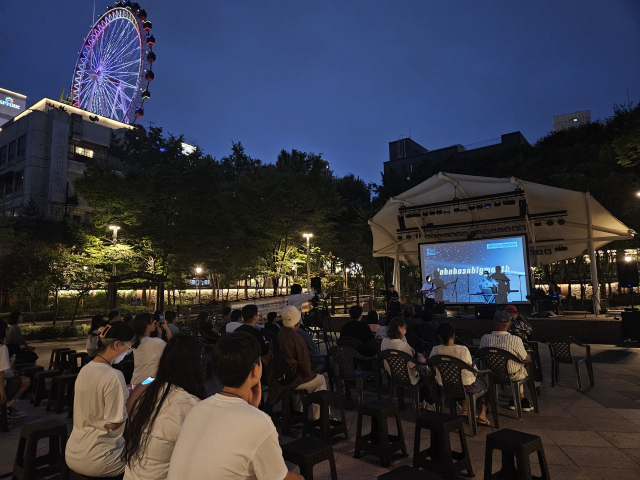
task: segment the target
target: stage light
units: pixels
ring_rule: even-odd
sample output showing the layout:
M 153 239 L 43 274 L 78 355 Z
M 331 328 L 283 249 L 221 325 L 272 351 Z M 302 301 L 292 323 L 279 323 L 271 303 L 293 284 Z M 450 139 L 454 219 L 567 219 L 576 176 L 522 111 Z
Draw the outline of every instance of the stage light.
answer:
M 453 212 L 455 213 L 459 213 L 460 212 L 460 208 L 461 207 L 457 206 L 453 208 Z
M 411 238 L 411 234 L 406 234 L 405 238 L 406 240 L 410 240 Z
M 504 230 L 506 232 L 511 232 L 512 228 L 511 230 L 511 227 L 505 227 Z
M 640 191 L 639 193 L 638 191 L 636 195 L 640 197 Z
M 476 206 L 475 208 L 475 205 L 468 205 L 468 210 L 475 210 Z
M 494 207 L 499 207 L 501 206 L 501 202 L 498 200 L 497 199 L 494 203 Z
M 565 224 L 565 220 L 563 218 L 559 218 L 561 219 L 558 219 L 557 223 L 560 225 L 564 225 Z
M 428 216 L 428 211 L 424 211 L 423 213 L 422 211 L 422 216 L 424 216 L 424 217 Z
M 550 219 L 545 223 L 549 226 L 553 226 L 554 225 L 554 221 Z
M 485 209 L 489 209 L 491 208 L 491 204 L 489 203 L 485 203 L 484 207 Z
M 503 201 L 503 205 L 515 205 L 516 202 L 515 199 L 506 199 Z
M 481 204 L 477 204 L 476 207 L 478 209 L 482 209 L 483 207 L 483 205 Z
M 543 255 L 544 253 L 542 249 L 537 249 L 539 250 L 535 250 L 535 255 Z
M 486 228 L 484 229 L 483 229 L 482 233 L 485 234 L 489 234 L 489 230 L 490 229 Z
M 400 235 L 399 234 L 397 238 L 399 242 L 400 241 L 402 240 L 402 236 Z
M 495 227 L 490 229 L 490 233 L 497 233 L 497 231 Z
M 415 218 L 420 217 L 420 213 L 409 213 L 405 215 L 405 218 Z
M 543 224 L 538 220 L 539 221 L 535 221 L 534 226 L 539 227 Z
M 554 249 L 557 251 L 567 251 L 568 249 L 568 247 L 564 246 L 559 246 Z
M 502 233 L 506 230 L 502 227 L 498 227 L 497 230 L 498 233 Z
M 468 233 L 467 238 L 469 240 L 473 240 L 475 238 L 476 234 L 476 232 L 474 231 L 472 231 Z
M 435 213 L 438 215 L 440 215 L 444 212 L 440 209 L 437 209 Z
M 545 248 L 544 250 L 544 254 L 547 255 L 551 255 L 552 253 L 551 249 L 549 248 Z
M 429 215 L 433 215 L 432 216 L 436 214 L 436 211 L 434 210 L 430 210 L 429 213 Z

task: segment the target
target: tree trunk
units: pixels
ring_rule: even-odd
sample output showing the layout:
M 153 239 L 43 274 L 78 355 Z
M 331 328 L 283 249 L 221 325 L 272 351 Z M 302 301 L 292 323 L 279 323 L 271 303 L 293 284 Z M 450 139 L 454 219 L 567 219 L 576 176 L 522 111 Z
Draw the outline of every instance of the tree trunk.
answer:
M 244 283 L 244 292 L 245 300 L 248 300 L 248 280 L 245 276 Z
M 56 324 L 58 312 L 59 298 L 59 291 L 57 286 L 56 285 L 54 292 L 55 290 L 54 301 L 54 308 L 53 325 L 57 325 Z

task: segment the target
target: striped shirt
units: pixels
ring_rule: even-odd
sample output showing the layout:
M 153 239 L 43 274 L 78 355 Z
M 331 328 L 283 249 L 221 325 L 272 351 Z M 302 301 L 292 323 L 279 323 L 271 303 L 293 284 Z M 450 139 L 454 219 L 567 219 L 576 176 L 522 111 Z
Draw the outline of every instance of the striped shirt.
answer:
M 494 331 L 490 334 L 487 334 L 483 336 L 480 342 L 480 348 L 497 348 L 508 351 L 518 358 L 524 360 L 528 355 L 525 349 L 521 338 L 517 336 L 513 335 L 506 331 Z M 520 371 L 521 365 L 509 360 L 507 367 L 510 375 L 514 375 Z

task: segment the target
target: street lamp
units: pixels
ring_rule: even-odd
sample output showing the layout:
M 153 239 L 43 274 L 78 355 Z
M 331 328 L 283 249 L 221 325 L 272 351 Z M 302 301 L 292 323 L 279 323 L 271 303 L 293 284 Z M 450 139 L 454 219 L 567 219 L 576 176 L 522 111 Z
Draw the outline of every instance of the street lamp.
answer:
M 117 236 L 118 230 L 122 227 L 115 225 L 109 225 L 108 227 L 112 232 L 112 244 L 114 247 L 117 243 Z M 116 265 L 117 264 L 113 263 L 112 268 L 112 275 L 115 276 L 116 274 Z
M 201 303 L 201 284 L 200 275 L 202 271 L 202 268 L 198 267 L 196 267 L 196 269 L 197 279 L 196 279 L 198 287 L 198 303 Z
M 350 269 L 347 267 L 345 270 L 346 275 L 345 286 L 345 290 L 348 290 L 348 276 Z
M 307 292 L 309 292 L 311 287 L 310 280 L 310 238 L 314 236 L 313 235 L 312 233 L 304 233 L 303 236 L 306 240 L 307 265 Z

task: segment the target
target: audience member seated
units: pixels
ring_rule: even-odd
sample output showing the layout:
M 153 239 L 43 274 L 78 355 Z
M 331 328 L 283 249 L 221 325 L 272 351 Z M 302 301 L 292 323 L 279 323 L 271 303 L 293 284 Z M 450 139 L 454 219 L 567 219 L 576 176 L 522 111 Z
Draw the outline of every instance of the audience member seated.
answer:
M 352 319 L 343 325 L 340 332 L 340 337 L 349 337 L 354 338 L 366 345 L 366 348 L 359 348 L 358 352 L 362 355 L 370 357 L 376 355 L 376 349 L 370 344 L 375 338 L 374 334 L 371 330 L 366 322 L 362 321 L 362 314 L 363 310 L 361 306 L 355 305 L 349 309 L 349 316 Z
M 113 322 L 123 321 L 123 317 L 121 313 L 118 309 L 113 309 L 108 313 L 108 317 L 109 323 L 115 323 Z
M 243 325 L 242 316 L 242 311 L 239 309 L 234 309 L 231 314 L 231 320 L 226 326 L 225 333 L 231 333 L 235 331 L 239 327 Z
M 480 348 L 497 348 L 505 350 L 511 353 L 521 360 L 531 360 L 525 349 L 521 338 L 515 335 L 511 335 L 508 331 L 511 325 L 511 315 L 505 311 L 499 311 L 494 314 L 494 330 L 491 334 L 487 334 L 482 337 L 480 343 Z M 517 364 L 513 361 L 509 361 L 507 367 L 510 376 L 512 380 L 520 380 L 525 378 L 528 374 L 525 365 Z M 521 384 L 520 392 L 522 411 L 527 412 L 534 410 L 529 401 L 524 395 L 523 388 Z M 510 410 L 515 410 L 515 405 L 513 399 L 511 399 L 509 405 Z
M 1 342 L 5 340 L 8 326 L 4 320 L 0 320 L 0 404 L 6 405 L 7 409 L 7 419 L 17 419 L 26 416 L 14 406 L 16 401 L 29 386 L 31 382 L 29 378 L 21 377 L 18 373 L 13 371 L 11 367 L 9 352 L 8 347 Z
M 34 352 L 35 347 L 28 345 L 22 334 L 19 324 L 22 320 L 21 311 L 15 310 L 10 313 L 8 321 L 9 326 L 6 335 L 5 344 L 9 347 L 10 355 L 16 355 L 16 361 L 25 362 L 34 362 L 38 359 L 38 355 Z
M 171 458 L 167 480 L 209 480 L 213 479 L 254 480 L 303 480 L 303 477 L 287 470 L 279 443 L 277 432 L 270 417 L 258 409 L 262 393 L 260 381 L 262 371 L 260 345 L 253 336 L 244 332 L 240 332 L 233 335 L 226 335 L 217 344 L 212 353 L 212 363 L 215 375 L 223 386 L 222 391 L 202 401 L 192 408 L 183 424 Z
M 227 324 L 231 322 L 231 314 L 232 310 L 231 307 L 227 306 L 223 308 L 222 313 L 222 317 L 217 323 L 220 328 L 224 328 Z
M 414 307 L 410 305 L 405 305 L 402 311 L 402 316 L 405 321 L 407 325 L 407 331 L 414 335 L 418 335 L 418 331 L 419 327 L 422 323 L 420 319 L 414 318 L 415 312 Z
M 209 312 L 203 311 L 198 314 L 198 320 L 199 328 L 200 332 L 204 334 L 208 341 L 209 340 L 214 341 L 220 337 L 220 332 L 212 323 L 209 319 Z
M 172 335 L 175 335 L 181 333 L 181 331 L 178 325 L 179 321 L 179 318 L 176 312 L 172 311 L 165 311 L 165 321 L 168 325 Z
M 327 369 L 327 364 L 326 360 L 327 354 L 320 351 L 309 333 L 301 328 L 301 323 L 299 323 L 293 327 L 296 332 L 304 341 L 307 347 L 308 352 L 314 356 L 310 355 L 311 367 L 314 373 L 326 373 L 333 376 L 334 380 L 337 382 L 339 375 L 339 365 L 332 360 L 329 363 L 331 371 Z
M 115 322 L 104 327 L 99 337 L 98 348 L 94 359 L 80 370 L 75 385 L 73 428 L 66 445 L 65 462 L 70 469 L 81 475 L 116 480 L 121 479 L 125 468 L 125 462 L 122 456 L 124 445 L 123 434 L 127 417 L 126 404 L 129 394 L 122 372 L 111 367 L 113 363 L 118 363 L 132 349 L 130 344 L 135 335 L 132 327 L 124 322 Z
M 282 326 L 278 323 L 276 321 L 278 315 L 277 312 L 269 312 L 267 315 L 267 323 L 265 324 L 265 328 L 272 332 L 274 335 L 278 333 L 281 327 Z
M 234 332 L 245 332 L 254 336 L 261 346 L 261 353 L 262 361 L 265 362 L 269 352 L 269 348 L 272 334 L 269 330 L 263 329 L 259 330 L 255 327 L 260 319 L 258 311 L 258 306 L 251 304 L 243 307 L 241 311 L 244 322 L 243 324 L 234 330 Z
M 155 379 L 149 385 L 139 385 L 132 391 L 127 403 L 129 418 L 124 434 L 125 443 L 123 453 L 127 464 L 124 475 L 124 480 L 159 480 L 167 478 L 172 453 L 183 423 L 191 409 L 207 396 L 204 381 L 204 375 L 200 352 L 200 344 L 196 338 L 188 335 L 175 335 L 167 344 L 161 357 Z
M 420 318 L 422 319 L 423 323 L 431 324 L 432 323 L 434 319 L 434 315 L 432 311 L 427 308 L 424 308 L 420 314 Z
M 167 342 L 161 339 L 159 322 L 153 321 L 152 314 L 144 313 L 135 317 L 133 321 L 133 327 L 135 334 L 135 340 L 132 346 L 135 350 L 134 357 L 134 371 L 131 381 L 131 385 L 140 384 L 149 377 L 155 377 L 159 362 Z M 163 327 L 168 339 L 171 340 L 172 334 L 166 322 Z M 150 337 L 152 331 L 157 331 L 157 337 Z
M 406 342 L 404 338 L 407 332 L 407 325 L 404 318 L 398 317 L 389 322 L 387 333 L 387 337 L 382 342 L 381 347 L 381 351 L 391 349 L 401 351 L 408 354 L 417 359 L 418 364 L 409 362 L 408 367 L 408 371 L 411 382 L 414 385 L 425 379 L 429 378 L 429 372 L 425 364 L 426 360 L 422 354 L 418 353 L 417 357 L 413 348 Z M 420 390 L 420 400 L 432 404 L 433 402 L 427 385 Z M 384 365 L 386 371 L 390 372 L 386 359 Z
M 455 329 L 450 323 L 444 322 L 438 326 L 437 332 L 443 345 L 433 347 L 430 356 L 439 355 L 448 355 L 460 359 L 468 365 L 472 367 L 472 358 L 469 349 L 465 346 L 455 345 Z M 471 371 L 462 371 L 462 381 L 466 392 L 470 394 L 476 394 L 487 388 L 487 384 L 485 378 L 481 375 L 476 376 Z M 478 423 L 489 426 L 490 424 L 486 417 L 487 405 L 487 396 L 486 394 L 476 399 L 481 408 L 481 412 L 477 417 Z M 467 406 L 465 398 L 459 400 L 462 410 L 462 416 L 467 415 Z M 436 380 L 439 385 L 442 385 L 440 373 L 436 370 Z
M 529 341 L 533 328 L 523 315 L 519 314 L 516 305 L 507 305 L 504 310 L 509 313 L 512 322 L 509 331 L 510 334 L 515 335 L 519 337 L 525 341 Z
M 123 317 L 123 321 L 128 324 L 132 324 L 131 323 L 133 320 L 133 315 L 129 314 L 125 314 Z
M 327 389 L 324 375 L 313 373 L 309 353 L 304 341 L 296 331 L 295 327 L 300 325 L 301 313 L 295 306 L 287 306 L 281 312 L 283 326 L 272 342 L 272 353 L 275 342 L 291 371 L 296 374 L 296 379 L 291 383 L 285 386 L 281 385 L 277 380 L 277 375 L 274 368 L 275 361 L 271 362 L 269 370 L 269 401 L 272 406 L 280 401 L 284 389 L 306 389 L 309 393 Z M 302 401 L 298 395 L 294 399 L 294 409 L 300 412 L 302 411 Z M 318 419 L 320 415 L 320 405 L 313 405 L 313 418 Z
M 86 345 L 86 349 L 89 356 L 93 357 L 97 349 L 98 339 L 100 332 L 99 328 L 104 326 L 108 323 L 101 314 L 93 316 L 91 321 L 90 332 L 88 335 Z
M 380 327 L 379 322 L 379 316 L 376 310 L 370 310 L 367 314 L 367 323 L 372 333 L 376 334 Z

